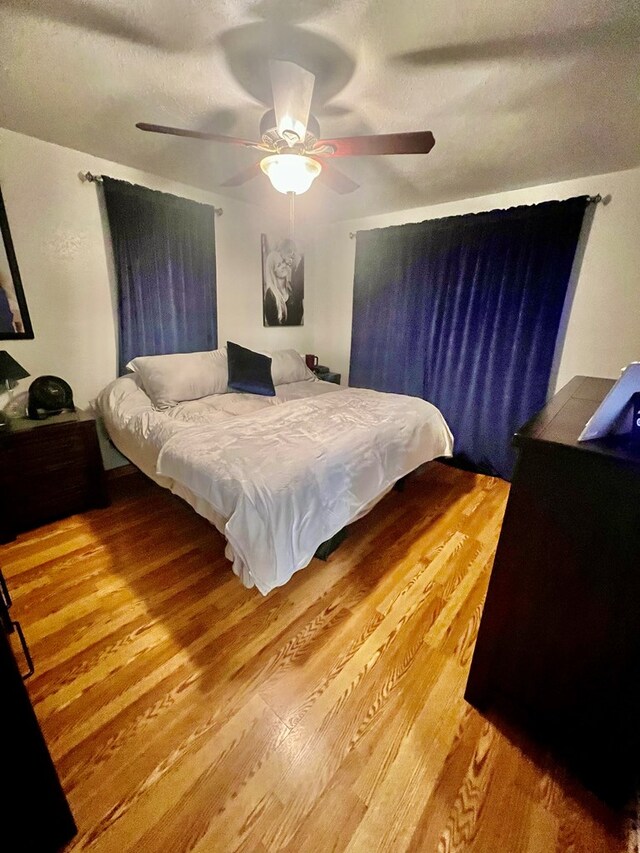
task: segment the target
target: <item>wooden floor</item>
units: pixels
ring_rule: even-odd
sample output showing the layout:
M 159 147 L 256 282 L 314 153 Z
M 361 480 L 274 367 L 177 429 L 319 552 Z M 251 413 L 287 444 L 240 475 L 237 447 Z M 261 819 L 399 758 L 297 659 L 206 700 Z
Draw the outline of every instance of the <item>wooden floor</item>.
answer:
M 372 853 L 376 851 L 482 851 L 488 853 L 634 850 L 628 821 L 609 812 L 517 734 L 487 721 L 464 701 L 463 692 L 508 490 L 507 483 L 435 464 L 409 482 L 404 493 L 390 493 L 325 564 L 317 561 L 267 598 L 241 587 L 224 558 L 222 537 L 177 499 L 151 484 L 134 485 L 109 508 L 49 525 L 0 550 L 0 560 L 14 596 L 16 617 L 22 620 L 38 668 L 29 690 L 80 829 L 74 851 L 289 851 Z

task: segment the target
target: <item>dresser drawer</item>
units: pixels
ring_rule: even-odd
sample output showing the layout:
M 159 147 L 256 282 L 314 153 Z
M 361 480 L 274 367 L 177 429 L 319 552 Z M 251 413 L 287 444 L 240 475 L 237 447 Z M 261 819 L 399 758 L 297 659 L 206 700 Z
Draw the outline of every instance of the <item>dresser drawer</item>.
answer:
M 86 434 L 86 428 L 64 429 L 53 427 L 44 428 L 14 433 L 12 437 L 11 450 L 12 454 L 20 454 L 22 458 L 22 464 L 28 464 L 32 460 L 58 457 L 63 458 L 82 458 L 86 453 L 87 447 Z
M 22 507 L 19 517 L 16 522 L 16 529 L 20 531 L 27 530 L 45 523 L 84 511 L 91 507 L 91 491 L 87 483 L 63 483 L 57 482 L 45 483 L 42 491 L 32 494 L 22 496 Z
M 12 430 L 0 441 L 0 511 L 5 519 L 0 524 L 0 541 L 5 541 L 17 532 L 27 530 L 47 522 L 108 503 L 104 471 L 98 443 L 95 422 L 86 416 L 68 414 L 42 423 L 22 421 L 14 422 Z
M 81 467 L 86 455 L 86 450 L 83 445 L 73 442 L 53 445 L 49 448 L 42 446 L 27 449 L 22 457 L 21 470 L 24 474 L 38 476 L 43 473 L 61 470 L 68 468 Z

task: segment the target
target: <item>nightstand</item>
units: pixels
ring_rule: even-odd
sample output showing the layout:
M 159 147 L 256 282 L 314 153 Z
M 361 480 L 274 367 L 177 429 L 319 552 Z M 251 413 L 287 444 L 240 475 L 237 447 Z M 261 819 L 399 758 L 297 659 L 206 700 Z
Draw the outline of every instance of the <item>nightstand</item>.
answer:
M 93 508 L 108 506 L 109 501 L 94 417 L 85 413 L 62 413 L 39 422 L 25 418 L 13 419 L 8 430 L 0 433 L 0 542 L 10 541 L 19 532 L 31 529 L 47 522 Z
M 341 374 L 332 372 L 328 372 L 320 373 L 316 372 L 316 377 L 320 380 L 333 383 L 339 385 L 341 380 Z

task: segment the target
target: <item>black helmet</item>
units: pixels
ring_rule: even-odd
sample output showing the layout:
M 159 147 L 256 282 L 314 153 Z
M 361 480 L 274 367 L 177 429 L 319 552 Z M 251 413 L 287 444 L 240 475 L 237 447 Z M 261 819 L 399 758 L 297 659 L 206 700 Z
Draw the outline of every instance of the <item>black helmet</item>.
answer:
M 28 395 L 28 417 L 34 419 L 41 419 L 58 414 L 65 410 L 75 411 L 72 390 L 68 383 L 59 377 L 46 375 L 36 378 L 30 385 Z

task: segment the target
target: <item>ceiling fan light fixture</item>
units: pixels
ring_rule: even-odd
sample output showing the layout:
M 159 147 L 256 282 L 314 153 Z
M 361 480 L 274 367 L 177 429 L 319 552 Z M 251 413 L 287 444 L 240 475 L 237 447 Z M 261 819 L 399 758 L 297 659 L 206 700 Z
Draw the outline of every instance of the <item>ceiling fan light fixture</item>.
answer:
M 262 170 L 268 177 L 274 189 L 284 194 L 293 193 L 300 195 L 308 190 L 316 177 L 320 174 L 322 167 L 318 161 L 305 155 L 293 153 L 283 153 L 267 156 L 261 160 L 260 165 Z

